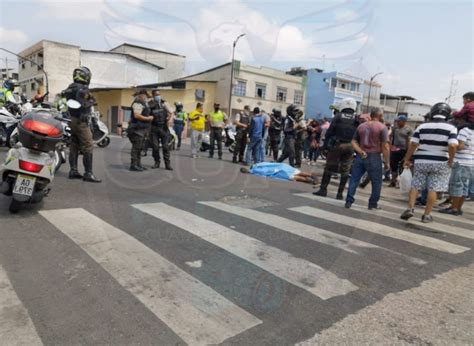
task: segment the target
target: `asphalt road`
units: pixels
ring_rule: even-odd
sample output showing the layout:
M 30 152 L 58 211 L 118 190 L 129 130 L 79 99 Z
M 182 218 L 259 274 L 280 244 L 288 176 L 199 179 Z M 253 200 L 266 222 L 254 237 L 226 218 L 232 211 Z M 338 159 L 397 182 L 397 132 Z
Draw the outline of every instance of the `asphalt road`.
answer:
M 394 189 L 384 188 L 383 211 L 367 211 L 367 192 L 357 193 L 357 206 L 349 210 L 333 199 L 336 187 L 332 186 L 331 196 L 326 199 L 312 199 L 312 185 L 293 182 L 271 181 L 241 173 L 226 154 L 223 161 L 200 158 L 192 160 L 187 146 L 172 156 L 173 173 L 160 169 L 137 173 L 128 171 L 130 147 L 127 140 L 114 137 L 109 148 L 95 150 L 95 174 L 105 180 L 100 185 L 67 180 L 67 165 L 57 174 L 50 195 L 42 204 L 26 208 L 18 215 L 8 214 L 9 198 L 0 195 L 0 344 L 161 344 L 275 344 L 352 342 L 350 336 L 340 334 L 352 325 L 370 327 L 374 321 L 363 316 L 372 306 L 381 316 L 387 311 L 403 313 L 401 306 L 445 308 L 440 302 L 448 296 L 453 286 L 468 294 L 451 295 L 458 300 L 445 306 L 463 306 L 462 315 L 446 310 L 449 317 L 464 321 L 451 343 L 469 341 L 472 319 L 463 316 L 472 312 L 473 273 L 474 215 L 472 204 L 467 205 L 464 218 L 438 217 L 433 225 L 423 225 L 418 218 L 407 223 L 397 219 L 404 205 L 402 196 Z M 417 328 L 392 333 L 393 339 L 363 339 L 360 333 L 353 342 L 381 341 L 422 344 L 436 342 L 437 322 L 433 320 L 432 335 L 419 336 Z M 420 293 L 403 300 L 385 302 L 394 294 L 408 294 L 424 283 L 433 281 L 437 284 L 423 286 L 429 301 Z M 425 318 L 417 314 L 405 316 L 416 325 Z M 153 160 L 146 156 L 143 163 L 150 168 Z

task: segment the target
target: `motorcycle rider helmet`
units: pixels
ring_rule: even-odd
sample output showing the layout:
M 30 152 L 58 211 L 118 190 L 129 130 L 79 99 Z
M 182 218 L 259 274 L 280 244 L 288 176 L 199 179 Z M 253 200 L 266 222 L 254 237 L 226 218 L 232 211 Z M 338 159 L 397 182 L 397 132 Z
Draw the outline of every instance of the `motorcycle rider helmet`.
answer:
M 452 109 L 447 103 L 441 102 L 432 106 L 432 107 L 429 114 L 431 119 L 442 119 L 447 120 L 450 116 L 452 112 Z
M 180 102 L 175 102 L 174 104 L 176 108 L 176 111 L 181 111 L 183 108 L 183 104 Z
M 280 118 L 282 115 L 281 110 L 279 110 L 274 108 L 272 111 L 272 113 L 276 118 Z
M 291 116 L 293 116 L 298 109 L 297 108 L 294 104 L 290 104 L 287 108 L 287 114 Z
M 9 91 L 13 91 L 15 86 L 15 85 L 12 80 L 5 79 L 3 82 L 3 88 Z
M 73 78 L 74 82 L 84 84 L 89 86 L 90 82 L 92 76 L 91 72 L 87 67 L 83 66 L 80 67 L 73 70 Z
M 349 110 L 356 112 L 357 106 L 357 102 L 352 98 L 344 98 L 338 105 L 340 111 L 343 112 Z

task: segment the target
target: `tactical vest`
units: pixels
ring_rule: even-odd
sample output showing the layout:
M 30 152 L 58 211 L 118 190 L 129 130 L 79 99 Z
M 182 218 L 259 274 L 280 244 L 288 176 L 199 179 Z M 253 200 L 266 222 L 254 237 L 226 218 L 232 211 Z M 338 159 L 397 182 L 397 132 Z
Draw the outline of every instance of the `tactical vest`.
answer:
M 225 120 L 225 117 L 223 112 L 219 110 L 220 111 L 209 113 L 210 123 L 211 121 L 211 126 L 217 126 Z
M 249 114 L 244 113 L 240 113 L 240 123 L 248 126 L 249 125 L 251 121 L 251 118 Z M 237 127 L 237 131 L 248 131 L 248 127 L 247 128 Z
M 294 120 L 291 116 L 287 116 L 284 121 L 283 126 L 283 133 L 284 131 L 285 135 L 293 136 L 297 133 L 296 132 L 294 128 L 295 126 L 295 122 Z
M 281 117 L 277 118 L 273 116 L 271 116 L 271 119 L 270 128 L 274 133 L 277 132 L 281 131 L 282 127 L 282 123 L 283 119 Z
M 151 111 L 147 103 L 136 100 L 132 103 L 132 107 L 131 122 L 132 124 L 136 124 L 138 127 L 143 128 L 147 128 L 149 124 L 148 122 L 143 121 L 136 119 L 133 110 L 133 106 L 136 102 L 144 107 L 141 115 L 145 116 L 149 116 L 151 113 Z
M 152 114 L 154 118 L 152 122 L 152 126 L 158 126 L 163 127 L 167 125 L 167 112 L 166 110 L 161 104 L 153 103 L 151 110 L 151 114 Z
M 356 114 L 344 113 L 337 113 L 335 121 L 336 121 L 335 132 L 335 140 L 341 142 L 347 143 L 351 141 L 357 128 L 356 118 Z
M 68 100 L 72 99 L 80 103 L 82 108 L 76 109 L 68 108 L 69 114 L 74 117 L 79 117 L 84 114 L 90 114 L 92 106 L 92 103 L 86 102 L 88 101 L 81 96 L 84 95 L 89 95 L 89 91 L 88 87 L 82 84 L 74 82 L 75 83 L 70 84 L 67 89 L 62 92 L 62 95 Z

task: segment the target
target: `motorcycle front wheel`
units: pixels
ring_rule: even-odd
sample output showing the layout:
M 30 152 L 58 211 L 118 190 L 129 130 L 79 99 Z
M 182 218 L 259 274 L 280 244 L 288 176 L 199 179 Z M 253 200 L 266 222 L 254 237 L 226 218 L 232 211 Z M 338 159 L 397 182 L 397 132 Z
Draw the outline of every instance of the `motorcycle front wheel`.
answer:
M 110 139 L 109 137 L 105 137 L 103 140 L 96 144 L 98 145 L 98 146 L 102 148 L 107 147 L 110 143 Z

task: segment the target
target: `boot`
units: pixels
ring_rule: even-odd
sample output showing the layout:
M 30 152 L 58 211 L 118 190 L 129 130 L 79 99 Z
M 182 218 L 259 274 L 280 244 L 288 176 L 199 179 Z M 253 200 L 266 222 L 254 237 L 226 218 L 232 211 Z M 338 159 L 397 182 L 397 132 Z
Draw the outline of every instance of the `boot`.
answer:
M 83 180 L 87 182 L 98 183 L 102 182 L 101 181 L 101 180 L 95 177 L 92 171 L 93 163 L 93 154 L 91 153 L 85 153 L 83 156 L 83 162 L 85 169 L 85 173 L 83 177 Z
M 339 185 L 337 194 L 336 199 L 339 200 L 343 200 L 343 194 L 345 187 L 346 184 L 348 180 L 349 176 L 347 175 L 342 175 L 340 179 L 340 183 Z
M 331 173 L 325 170 L 323 174 L 323 175 L 320 187 L 318 191 L 313 193 L 314 195 L 319 196 L 326 197 L 327 195 L 327 186 L 329 185 L 331 178 Z
M 69 179 L 82 179 L 83 177 L 78 171 L 78 167 L 77 169 L 78 163 L 78 153 L 71 150 L 69 156 L 69 162 L 70 166 Z
M 234 155 L 232 159 L 232 163 L 238 163 L 237 157 Z
M 165 169 L 169 171 L 172 171 L 173 169 L 170 164 L 169 162 L 167 163 L 165 163 Z
M 158 161 L 157 160 L 152 168 L 153 169 L 159 169 L 160 167 L 160 162 Z

